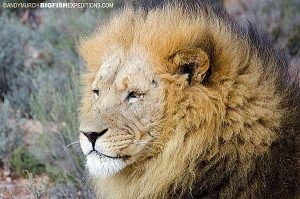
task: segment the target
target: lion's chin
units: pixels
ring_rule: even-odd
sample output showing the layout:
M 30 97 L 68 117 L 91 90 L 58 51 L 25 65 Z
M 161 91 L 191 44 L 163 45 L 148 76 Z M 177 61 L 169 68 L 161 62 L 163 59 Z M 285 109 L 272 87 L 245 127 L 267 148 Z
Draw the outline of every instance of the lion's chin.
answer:
M 100 157 L 99 155 L 95 154 L 91 154 L 86 157 L 86 166 L 89 172 L 89 174 L 95 177 L 102 178 L 107 178 L 114 175 L 119 172 L 126 167 L 126 162 L 125 162 L 121 159 L 113 159 L 105 157 Z

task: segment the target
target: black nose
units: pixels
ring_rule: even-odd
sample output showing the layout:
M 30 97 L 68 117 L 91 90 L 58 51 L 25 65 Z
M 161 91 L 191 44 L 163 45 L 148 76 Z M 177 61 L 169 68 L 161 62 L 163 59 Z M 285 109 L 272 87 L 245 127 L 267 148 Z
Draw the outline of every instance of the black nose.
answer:
M 88 139 L 92 144 L 94 150 L 95 143 L 98 137 L 102 136 L 104 134 L 109 130 L 107 129 L 102 130 L 104 131 L 98 132 L 82 132 Z

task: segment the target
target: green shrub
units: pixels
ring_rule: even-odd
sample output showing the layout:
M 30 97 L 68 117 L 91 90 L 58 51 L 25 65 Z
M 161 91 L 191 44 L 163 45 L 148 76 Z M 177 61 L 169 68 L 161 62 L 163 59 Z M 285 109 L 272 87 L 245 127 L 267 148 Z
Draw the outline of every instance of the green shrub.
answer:
M 30 117 L 29 101 L 31 93 L 38 89 L 38 85 L 34 85 L 32 80 L 36 78 L 36 71 L 40 67 L 32 68 L 27 68 L 24 64 L 28 57 L 28 47 L 38 44 L 46 45 L 46 42 L 41 42 L 40 35 L 30 28 L 23 25 L 16 19 L 7 17 L 3 15 L 0 15 L 0 27 L 6 27 L 4 28 L 0 28 L 0 74 L 0 100 L 3 100 L 5 98 L 9 100 L 12 107 L 13 108 L 20 111 L 20 114 L 27 117 Z
M 57 192 L 57 198 L 61 198 L 63 196 L 70 196 L 64 198 L 70 198 L 72 194 L 76 194 L 79 190 L 83 195 L 86 194 L 91 195 L 91 193 L 84 183 L 83 159 L 80 155 L 78 139 L 78 122 L 76 117 L 79 100 L 79 94 L 80 88 L 78 74 L 70 65 L 68 75 L 65 76 L 63 83 L 57 86 L 50 69 L 42 71 L 43 75 L 48 78 L 45 79 L 45 84 L 42 84 L 39 91 L 32 95 L 30 102 L 32 113 L 36 119 L 46 123 L 50 121 L 60 126 L 59 127 L 59 132 L 55 133 L 46 133 L 41 135 L 38 139 L 35 144 L 30 146 L 30 152 L 34 154 L 37 159 L 45 163 L 45 171 L 48 175 L 50 180 L 54 185 L 50 190 L 62 190 L 58 187 L 67 187 L 66 192 L 60 193 Z M 74 143 L 73 146 L 69 144 Z M 76 190 L 75 192 L 71 190 Z
M 10 158 L 10 165 L 13 170 L 16 174 L 18 176 L 23 176 L 23 177 L 27 176 L 26 172 L 23 171 L 28 171 L 34 175 L 42 173 L 45 171 L 45 165 L 43 164 L 39 161 L 31 154 L 28 151 L 24 146 L 20 146 L 13 151 L 13 153 Z
M 7 143 L 7 132 L 9 128 L 8 123 L 9 114 L 10 110 L 10 105 L 8 101 L 6 99 L 5 101 L 2 105 L 0 113 L 0 152 L 1 156 L 0 157 L 4 157 L 5 152 L 9 150 L 10 149 L 6 149 L 8 144 Z
M 12 105 L 14 105 L 16 100 L 23 101 L 18 105 L 22 105 L 22 109 L 23 108 L 29 105 L 26 102 L 29 98 L 28 92 L 20 92 L 20 86 L 26 90 L 26 87 L 29 81 L 27 75 L 23 75 L 24 69 L 25 54 L 24 47 L 30 37 L 30 32 L 28 28 L 18 25 L 20 24 L 16 21 L 7 17 L 0 15 L 0 27 L 6 27 L 4 28 L 0 28 L 0 65 L 0 98 L 4 98 L 5 95 L 11 93 L 13 96 L 15 93 L 19 93 L 18 98 L 11 98 L 9 99 Z
M 14 113 L 11 108 L 10 104 L 8 100 L 5 100 L 3 104 L 1 105 L 0 110 L 0 159 L 5 159 L 9 158 L 11 151 L 13 151 L 15 146 L 23 145 L 22 144 L 22 133 L 20 132 L 20 128 L 19 128 L 22 122 L 18 114 Z

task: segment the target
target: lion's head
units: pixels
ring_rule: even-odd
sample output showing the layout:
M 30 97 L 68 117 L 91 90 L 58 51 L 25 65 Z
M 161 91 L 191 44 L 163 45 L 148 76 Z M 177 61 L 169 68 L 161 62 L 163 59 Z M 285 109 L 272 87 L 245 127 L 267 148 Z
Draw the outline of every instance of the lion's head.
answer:
M 82 149 L 87 158 L 87 166 L 91 174 L 104 178 L 113 175 L 141 158 L 145 158 L 152 155 L 153 151 L 152 146 L 154 142 L 158 140 L 163 114 L 165 87 L 159 77 L 152 69 L 144 49 L 133 48 L 128 51 L 117 46 L 111 48 L 106 57 L 102 57 L 100 66 L 93 79 L 89 84 L 90 90 L 88 97 L 91 104 L 90 110 L 82 114 L 81 130 L 80 138 Z
M 86 63 L 88 70 L 84 77 L 84 95 L 80 112 L 80 144 L 86 159 L 86 165 L 98 192 L 112 198 L 136 198 L 182 196 L 186 193 L 192 193 L 196 182 L 200 184 L 199 195 L 218 188 L 219 181 L 225 181 L 232 175 L 238 175 L 233 181 L 229 180 L 223 185 L 225 188 L 218 192 L 220 198 L 232 195 L 236 187 L 246 186 L 244 180 L 253 175 L 253 168 L 258 167 L 255 162 L 261 157 L 270 153 L 269 147 L 281 136 L 277 133 L 286 110 L 280 106 L 282 96 L 276 86 L 281 82 L 279 75 L 285 73 L 278 65 L 277 59 L 266 55 L 275 51 L 262 52 L 252 41 L 252 35 L 243 29 L 223 20 L 208 7 L 205 11 L 199 8 L 192 14 L 177 5 L 160 8 L 145 12 L 141 10 L 126 9 L 112 18 L 108 24 L 104 25 L 89 38 L 82 40 L 80 44 L 80 52 Z M 259 179 L 254 179 L 252 192 L 265 185 Z

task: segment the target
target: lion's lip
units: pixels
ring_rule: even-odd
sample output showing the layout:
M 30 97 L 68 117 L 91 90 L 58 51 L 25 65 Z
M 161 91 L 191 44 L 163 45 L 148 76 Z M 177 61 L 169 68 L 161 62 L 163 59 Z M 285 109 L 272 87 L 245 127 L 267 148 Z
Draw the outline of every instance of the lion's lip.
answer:
M 87 155 L 89 155 L 93 153 L 97 153 L 95 154 L 102 157 L 105 157 L 113 159 L 121 159 L 125 161 L 126 160 L 130 158 L 130 156 L 125 156 L 127 155 L 123 156 L 115 156 L 117 157 L 107 155 L 99 152 L 100 151 L 95 150 L 91 150 Z

